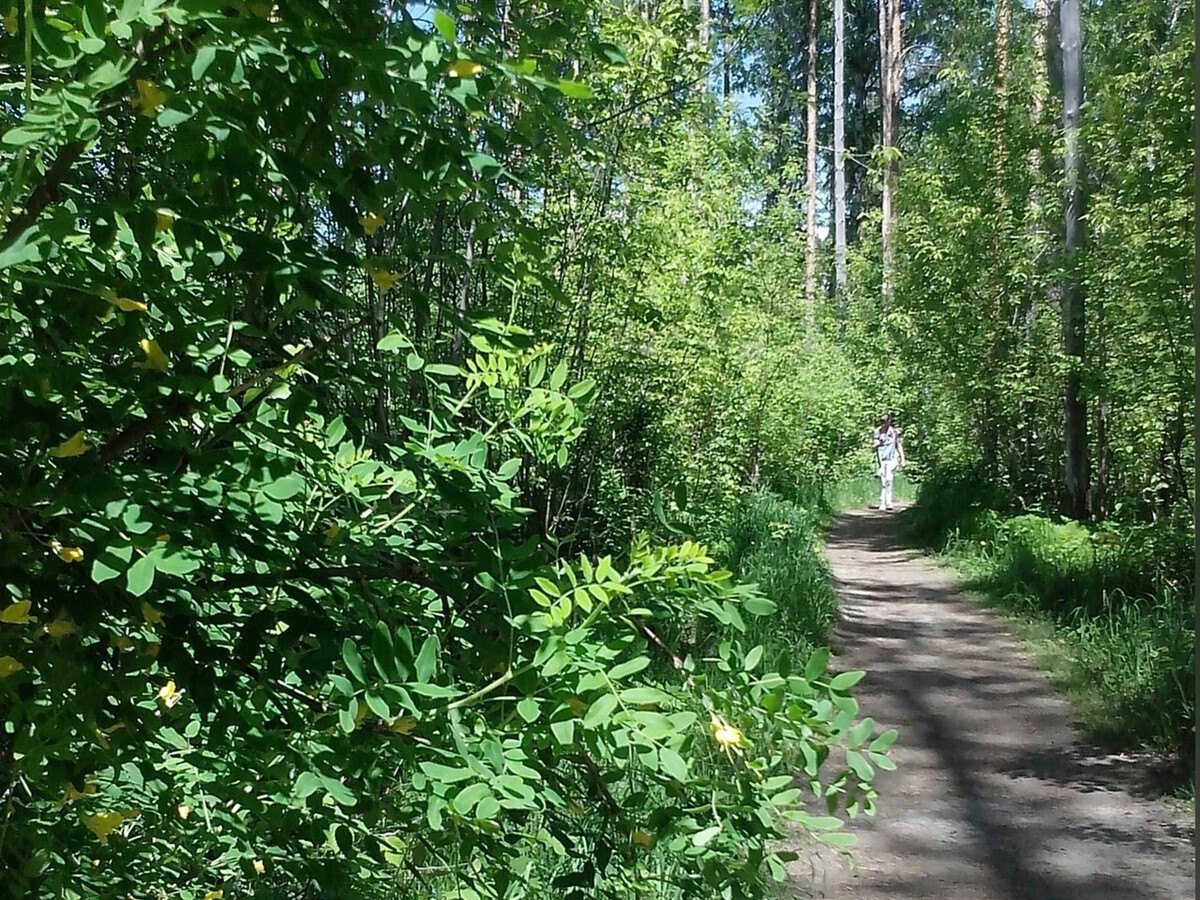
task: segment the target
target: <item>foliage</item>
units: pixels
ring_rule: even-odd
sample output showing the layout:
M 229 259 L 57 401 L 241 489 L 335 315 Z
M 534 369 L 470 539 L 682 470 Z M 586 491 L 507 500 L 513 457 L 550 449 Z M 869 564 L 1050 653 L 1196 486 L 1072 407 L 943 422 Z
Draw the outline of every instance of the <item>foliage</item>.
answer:
M 747 294 L 727 295 L 717 271 L 741 261 L 749 229 L 710 230 L 695 216 L 688 243 L 662 253 L 711 265 L 705 307 L 691 312 L 695 296 L 596 273 L 625 261 L 620 216 L 580 214 L 580 204 L 613 194 L 619 162 L 606 141 L 623 131 L 636 148 L 666 147 L 636 110 L 697 56 L 678 35 L 691 21 L 572 3 L 522 9 L 484 5 L 456 19 L 439 10 L 420 23 L 403 6 L 132 1 L 120 5 L 24 3 L 4 21 L 6 76 L 0 380 L 4 603 L 0 615 L 0 777 L 5 819 L 0 848 L 9 896 L 344 896 L 762 896 L 784 872 L 777 842 L 791 822 L 844 849 L 852 839 L 834 813 L 872 810 L 872 778 L 895 734 L 875 735 L 848 693 L 862 673 L 825 674 L 826 652 L 766 660 L 747 623 L 776 613 L 776 600 L 730 577 L 695 540 L 642 536 L 653 490 L 727 474 L 695 509 L 694 526 L 743 490 L 752 445 L 768 470 L 831 469 L 839 458 L 795 459 L 847 425 L 847 404 L 833 401 L 815 431 L 789 437 L 800 413 L 766 391 L 783 375 L 807 371 L 812 389 L 835 365 L 771 348 L 787 364 L 731 379 L 737 355 L 764 330 Z M 625 171 L 621 202 L 641 240 L 658 227 L 636 192 L 656 176 Z M 725 417 L 756 396 L 782 417 L 747 437 Z M 644 365 L 628 330 L 631 314 L 669 353 Z M 709 343 L 717 322 L 738 338 L 693 371 L 686 355 Z M 706 188 L 728 223 L 739 207 L 717 176 Z M 666 180 L 679 209 L 699 159 Z M 847 771 L 824 766 L 833 743 L 846 744 Z M 580 533 L 603 516 L 617 521 L 599 540 Z M 623 400 L 652 371 L 644 406 Z M 673 437 L 695 428 L 691 454 L 679 454 Z M 655 450 L 638 484 L 642 441 Z

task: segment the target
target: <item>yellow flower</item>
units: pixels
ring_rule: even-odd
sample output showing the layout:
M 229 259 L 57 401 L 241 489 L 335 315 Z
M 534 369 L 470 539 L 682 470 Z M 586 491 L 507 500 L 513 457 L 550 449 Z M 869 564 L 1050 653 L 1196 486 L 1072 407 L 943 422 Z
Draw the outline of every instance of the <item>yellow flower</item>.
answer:
M 140 341 L 140 345 L 146 357 L 145 362 L 134 364 L 139 368 L 153 368 L 165 372 L 169 364 L 169 360 L 156 340 L 147 338 Z
M 29 612 L 31 605 L 31 601 L 27 600 L 23 600 L 12 604 L 0 612 L 0 622 L 8 624 L 29 624 L 36 621 L 36 618 L 30 615 Z
M 252 863 L 252 867 L 257 874 L 261 875 L 265 873 L 265 866 L 262 860 L 258 859 L 254 859 Z
M 79 431 L 70 438 L 48 452 L 52 457 L 63 458 L 79 456 L 86 452 L 89 448 L 85 440 L 84 431 Z
M 387 293 L 402 276 L 380 267 L 370 267 L 367 270 L 372 280 L 382 293 Z
M 151 81 L 146 79 L 137 79 L 136 86 L 138 97 L 132 101 L 134 107 L 138 114 L 149 117 L 153 117 L 158 108 L 165 103 L 168 96 Z
M 638 846 L 649 847 L 654 843 L 654 839 L 652 835 L 644 831 L 639 830 L 633 832 L 631 836 L 631 842 Z
M 203 900 L 222 900 L 223 896 L 223 890 L 216 890 L 208 891 L 204 896 Z
M 470 60 L 458 60 L 450 65 L 447 69 L 447 73 L 453 77 L 458 78 L 473 78 L 483 71 L 482 65 L 477 62 Z
M 374 235 L 378 229 L 385 224 L 385 219 L 373 213 L 368 213 L 366 216 L 360 217 L 359 221 L 365 233 L 369 236 Z
M 732 751 L 741 754 L 741 747 L 744 742 L 744 738 L 739 730 L 727 722 L 720 716 L 713 714 L 710 723 L 715 740 L 720 747 L 727 752 Z
M 122 813 L 113 811 L 102 811 L 92 815 L 81 815 L 81 819 L 85 825 L 99 840 L 101 844 L 107 845 L 109 835 L 122 825 L 125 818 Z
M 180 804 L 177 808 L 177 814 L 181 820 L 186 820 L 193 809 L 187 804 Z
M 55 639 L 60 639 L 64 637 L 77 632 L 77 626 L 70 618 L 61 615 L 53 621 L 43 626 L 43 632 Z
M 5 678 L 23 669 L 23 665 L 11 656 L 0 657 L 0 678 Z
M 64 547 L 60 545 L 56 546 L 52 545 L 56 553 L 64 562 L 71 563 L 77 563 L 83 561 L 84 557 L 84 553 L 82 549 L 78 547 Z
M 125 312 L 148 312 L 148 308 L 145 303 L 124 297 L 118 297 L 111 303 Z
M 184 690 L 177 689 L 173 680 L 169 680 L 158 692 L 157 697 L 165 708 L 171 708 L 179 702 L 185 692 Z
M 95 794 L 96 790 L 96 785 L 89 780 L 86 779 L 84 789 L 81 791 L 77 790 L 73 784 L 68 783 L 63 795 L 58 802 L 58 808 L 61 809 L 67 805 L 77 800 L 84 799 L 88 796 Z
M 390 730 L 399 734 L 406 735 L 412 732 L 417 724 L 415 718 L 411 716 L 401 716 L 391 723 Z
M 148 624 L 155 625 L 160 624 L 163 620 L 163 613 L 153 607 L 145 601 L 141 601 L 141 612 L 145 620 Z
M 336 539 L 342 529 L 340 524 L 335 522 L 328 527 L 324 532 L 324 545 L 329 545 Z

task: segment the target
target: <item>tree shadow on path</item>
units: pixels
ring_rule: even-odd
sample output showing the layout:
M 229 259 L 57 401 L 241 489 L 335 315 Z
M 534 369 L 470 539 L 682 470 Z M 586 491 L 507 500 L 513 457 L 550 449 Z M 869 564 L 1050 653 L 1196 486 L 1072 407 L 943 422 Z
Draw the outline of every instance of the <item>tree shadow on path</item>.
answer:
M 843 611 L 834 641 L 837 668 L 868 670 L 857 694 L 864 714 L 901 733 L 893 753 L 898 770 L 879 774 L 879 817 L 861 824 L 860 877 L 844 883 L 829 896 L 864 898 L 947 898 L 951 900 L 1177 900 L 1194 896 L 1194 850 L 1169 823 L 1173 816 L 1165 806 L 1137 799 L 1151 789 L 1128 780 L 1120 764 L 1104 765 L 1069 727 L 1072 712 L 997 619 L 961 596 L 954 581 L 897 544 L 893 516 L 855 511 L 842 518 L 826 545 Z

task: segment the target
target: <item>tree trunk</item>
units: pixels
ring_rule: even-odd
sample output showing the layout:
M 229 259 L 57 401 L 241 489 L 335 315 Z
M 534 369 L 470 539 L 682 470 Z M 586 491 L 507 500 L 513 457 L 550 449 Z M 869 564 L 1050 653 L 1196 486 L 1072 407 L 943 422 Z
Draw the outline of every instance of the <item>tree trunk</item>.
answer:
M 731 0 L 724 0 L 722 11 L 722 52 L 723 92 L 724 100 L 729 102 L 732 92 L 732 54 L 730 37 L 732 20 Z
M 699 44 L 702 52 L 706 52 L 709 48 L 711 33 L 711 0 L 700 0 L 699 7 Z
M 1010 0 L 997 0 L 994 45 L 993 102 L 993 192 L 996 210 L 994 225 L 991 230 L 992 296 L 983 375 L 984 409 L 983 460 L 989 471 L 995 471 L 1000 461 L 1000 437 L 1003 421 L 1008 419 L 1009 408 L 998 387 L 1008 348 L 1008 290 L 1006 272 L 1007 265 L 1009 206 L 1006 185 L 1007 123 L 1007 79 L 1009 63 Z M 1013 471 L 1011 460 L 1007 460 L 1006 471 Z
M 897 146 L 897 116 L 902 77 L 901 72 L 902 41 L 900 15 L 900 0 L 879 0 L 879 24 L 882 126 L 881 144 L 883 149 L 881 239 L 882 273 L 882 298 L 885 311 L 890 308 L 892 299 L 892 282 L 894 263 L 894 198 L 896 166 L 892 156 Z
M 810 0 L 807 58 L 807 216 L 805 283 L 806 307 L 806 332 L 810 340 L 816 335 L 816 267 L 817 245 L 816 222 L 817 176 L 817 30 L 819 0 Z
M 833 198 L 835 253 L 835 287 L 837 315 L 840 328 L 844 322 L 846 314 L 846 201 L 845 156 L 845 44 L 844 35 L 845 25 L 844 0 L 834 0 L 834 130 L 834 194 Z
M 1063 71 L 1063 106 L 1065 198 L 1065 260 L 1066 268 L 1063 301 L 1064 349 L 1069 367 L 1064 393 L 1065 457 L 1065 513 L 1076 519 L 1086 518 L 1089 512 L 1088 494 L 1090 477 L 1087 438 L 1087 405 L 1082 386 L 1082 370 L 1085 359 L 1085 312 L 1080 267 L 1080 253 L 1083 247 L 1083 156 L 1080 138 L 1080 120 L 1084 89 L 1083 78 L 1080 0 L 1062 0 L 1060 12 Z

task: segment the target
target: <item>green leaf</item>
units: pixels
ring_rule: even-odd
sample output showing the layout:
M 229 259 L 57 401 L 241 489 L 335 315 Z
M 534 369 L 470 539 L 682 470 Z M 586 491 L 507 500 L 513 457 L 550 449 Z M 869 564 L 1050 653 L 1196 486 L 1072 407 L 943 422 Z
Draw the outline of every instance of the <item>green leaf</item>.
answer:
M 433 22 L 435 27 L 447 43 L 455 44 L 457 33 L 457 29 L 454 20 L 447 14 L 441 10 L 435 10 L 433 14 Z
M 348 786 L 335 779 L 327 777 L 321 779 L 322 785 L 333 800 L 340 805 L 346 807 L 353 807 L 357 801 L 355 796 Z
M 419 763 L 419 767 L 428 777 L 436 782 L 447 784 L 468 780 L 476 777 L 475 773 L 468 767 L 451 767 L 435 762 L 424 761 Z
M 343 643 L 342 652 L 342 658 L 347 668 L 358 684 L 365 685 L 367 682 L 363 660 L 352 638 L 346 638 Z
M 438 650 L 438 642 L 435 636 L 431 635 L 424 641 L 414 664 L 415 675 L 418 682 L 424 684 L 429 683 L 435 672 Z
M 715 825 L 693 834 L 691 841 L 694 846 L 699 847 L 705 847 L 715 839 L 721 831 L 721 825 Z
M 839 674 L 832 679 L 829 684 L 831 690 L 838 691 L 846 691 L 859 683 L 866 674 L 866 671 L 850 671 Z
M 804 678 L 809 681 L 813 681 L 823 674 L 830 658 L 831 652 L 828 647 L 823 647 L 816 650 L 809 659 L 805 667 L 804 674 Z
M 191 76 L 194 81 L 200 81 L 214 60 L 217 52 L 215 47 L 206 45 L 199 48 L 193 61 L 191 69 Z
M 297 778 L 292 791 L 293 796 L 299 799 L 304 799 L 310 796 L 322 787 L 322 778 L 315 773 L 306 771 L 301 773 Z
M 582 100 L 589 99 L 593 96 L 592 92 L 589 86 L 583 83 L 571 80 L 564 79 L 557 82 L 555 86 L 563 95 L 573 99 L 578 99 Z
M 645 686 L 625 689 L 620 692 L 621 701 L 631 706 L 662 704 L 670 701 L 670 695 L 659 689 Z
M 564 746 L 572 746 L 574 742 L 575 723 L 573 719 L 568 718 L 550 723 L 550 727 L 554 736 L 559 743 Z
M 264 486 L 263 491 L 266 495 L 276 500 L 283 501 L 289 500 L 304 491 L 306 487 L 305 479 L 297 473 L 291 473 Z
M 659 751 L 659 755 L 662 771 L 670 777 L 684 784 L 690 783 L 691 778 L 687 764 L 681 755 L 668 747 L 664 747 Z
M 585 398 L 591 395 L 594 391 L 597 383 L 592 379 L 585 379 L 572 387 L 569 391 L 567 396 L 573 400 L 577 400 Z
M 764 597 L 749 597 L 741 604 L 745 610 L 752 615 L 759 616 L 767 616 L 772 615 L 776 612 L 778 608 L 774 601 Z
M 874 770 L 863 755 L 857 751 L 849 748 L 846 752 L 846 763 L 859 779 L 865 782 L 870 782 L 874 777 Z
M 485 783 L 477 782 L 465 787 L 456 794 L 452 802 L 455 811 L 464 816 L 469 816 L 471 812 L 480 801 L 491 794 L 490 788 Z
M 649 657 L 643 656 L 636 657 L 613 667 L 608 673 L 609 680 L 618 681 L 629 676 L 640 672 L 649 666 L 650 662 Z
M 762 645 L 757 645 L 749 651 L 746 655 L 743 666 L 744 670 L 748 672 L 753 671 L 759 664 L 764 656 L 765 650 Z
M 147 593 L 153 584 L 156 572 L 155 561 L 149 554 L 136 560 L 126 573 L 127 590 L 135 597 L 140 597 Z
M 849 748 L 855 748 L 862 744 L 869 736 L 875 725 L 874 720 L 869 717 L 863 720 L 850 731 L 847 738 Z
M 526 697 L 517 704 L 517 710 L 519 714 L 525 722 L 530 723 L 534 722 L 538 717 L 540 713 L 540 706 L 537 700 L 531 697 Z
M 583 727 L 590 729 L 595 728 L 609 720 L 618 705 L 618 700 L 615 694 L 605 693 L 590 705 L 582 720 Z
M 366 707 L 379 718 L 389 722 L 393 717 L 388 705 L 382 698 L 372 692 L 368 691 L 365 695 Z
M 891 729 L 879 735 L 870 745 L 868 749 L 872 752 L 882 753 L 892 746 L 898 737 L 898 733 L 895 729 Z
M 15 239 L 0 251 L 0 270 L 21 264 L 40 260 L 42 255 L 41 245 L 49 239 L 46 235 L 38 235 L 38 229 L 36 225 L 25 229 Z M 6 141 L 11 132 L 5 134 Z

